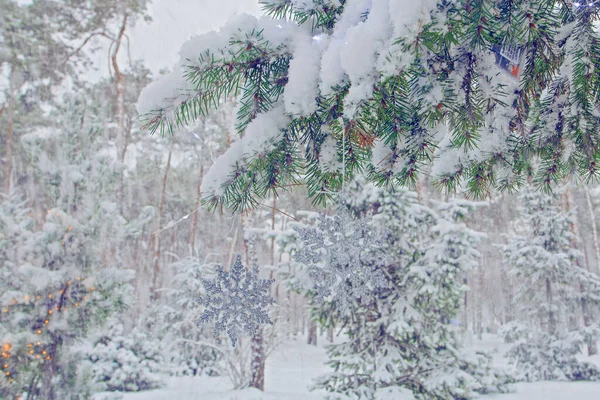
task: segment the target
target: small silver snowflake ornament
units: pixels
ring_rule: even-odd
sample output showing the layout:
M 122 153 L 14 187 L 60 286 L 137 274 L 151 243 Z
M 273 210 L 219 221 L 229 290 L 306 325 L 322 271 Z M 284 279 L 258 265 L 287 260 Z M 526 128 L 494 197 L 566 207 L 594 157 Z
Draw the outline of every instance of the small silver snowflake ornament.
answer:
M 388 283 L 382 267 L 386 262 L 386 255 L 382 248 L 383 240 L 382 233 L 377 231 L 368 224 L 369 217 L 355 218 L 341 207 L 336 216 L 328 217 L 321 214 L 317 225 L 308 227 L 298 226 L 294 228 L 299 234 L 303 246 L 293 255 L 296 261 L 307 266 L 306 270 L 315 302 L 332 301 L 342 313 L 349 311 L 353 303 L 358 302 L 366 305 L 371 301 L 374 291 L 388 287 Z
M 241 258 L 238 254 L 230 272 L 225 271 L 221 266 L 217 267 L 217 276 L 214 280 L 203 279 L 202 282 L 207 294 L 196 300 L 205 307 L 197 323 L 205 323 L 215 320 L 214 333 L 216 337 L 225 331 L 229 337 L 234 348 L 238 338 L 243 331 L 250 335 L 254 334 L 260 324 L 272 324 L 265 308 L 276 301 L 269 295 L 270 287 L 274 280 L 264 279 L 259 279 L 258 267 L 247 271 L 241 262 Z

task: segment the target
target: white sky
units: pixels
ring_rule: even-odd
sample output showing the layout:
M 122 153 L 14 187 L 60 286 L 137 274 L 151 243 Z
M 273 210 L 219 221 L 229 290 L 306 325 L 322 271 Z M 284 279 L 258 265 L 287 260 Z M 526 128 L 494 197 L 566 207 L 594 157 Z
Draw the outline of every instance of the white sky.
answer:
M 143 59 L 147 67 L 156 73 L 162 68 L 171 68 L 178 59 L 178 52 L 182 44 L 192 35 L 218 29 L 233 15 L 243 13 L 260 15 L 260 7 L 257 0 L 153 0 L 149 7 L 149 14 L 154 18 L 152 22 L 139 21 L 134 28 L 130 30 L 131 50 L 132 59 Z
M 162 68 L 172 68 L 178 60 L 178 52 L 185 41 L 193 35 L 217 30 L 227 22 L 229 18 L 237 14 L 246 13 L 256 15 L 261 15 L 258 0 L 153 0 L 148 9 L 148 13 L 153 19 L 150 23 L 140 19 L 133 28 L 129 27 L 126 32 L 130 40 L 130 52 L 132 61 L 143 59 L 145 67 L 150 68 L 155 78 Z M 94 62 L 94 68 L 87 71 L 85 75 L 87 80 L 93 82 L 108 76 L 109 72 L 107 55 L 108 49 L 108 43 L 100 38 L 93 43 L 100 46 L 100 50 L 90 56 Z M 119 58 L 124 66 L 128 63 L 127 51 L 124 47 L 119 54 Z

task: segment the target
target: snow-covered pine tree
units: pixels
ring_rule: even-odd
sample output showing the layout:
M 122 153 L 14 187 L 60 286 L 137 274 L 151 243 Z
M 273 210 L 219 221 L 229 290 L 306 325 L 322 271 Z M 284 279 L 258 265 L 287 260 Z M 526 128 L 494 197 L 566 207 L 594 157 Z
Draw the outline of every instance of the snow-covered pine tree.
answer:
M 367 185 L 366 205 L 360 202 L 358 209 L 375 209 L 374 222 L 386 231 L 386 252 L 392 256 L 392 262 L 383 267 L 390 282 L 389 286 L 373 292 L 373 303 L 367 307 L 356 305 L 351 314 L 336 314 L 346 328 L 347 341 L 328 347 L 329 363 L 335 371 L 318 379 L 316 387 L 325 389 L 335 396 L 363 399 L 373 399 L 391 389 L 410 392 L 419 399 L 466 399 L 475 397 L 477 393 L 500 389 L 505 379 L 503 374 L 491 370 L 489 357 L 483 354 L 466 354 L 462 351 L 457 327 L 451 324 L 460 307 L 465 288 L 457 278 L 477 264 L 478 252 L 474 249 L 480 234 L 469 229 L 447 211 L 460 208 L 464 213 L 466 204 L 439 205 L 439 213 L 418 203 L 416 193 L 401 189 L 394 190 L 380 189 Z
M 8 259 L 0 268 L 9 268 L 10 279 L 3 280 L 2 305 L 15 305 L 3 316 L 3 340 L 9 340 L 16 360 L 12 390 L 15 395 L 28 394 L 28 398 L 56 399 L 66 394 L 89 393 L 90 387 L 84 380 L 90 377 L 79 370 L 82 359 L 72 345 L 116 312 L 121 312 L 134 303 L 130 282 L 135 273 L 121 266 L 123 258 L 122 241 L 139 238 L 141 228 L 147 223 L 147 210 L 142 209 L 140 217 L 128 223 L 119 212 L 112 195 L 118 183 L 119 166 L 113 163 L 100 131 L 103 123 L 90 116 L 88 105 L 83 96 L 65 96 L 64 102 L 51 113 L 60 128 L 52 126 L 36 130 L 22 137 L 23 152 L 29 159 L 27 189 L 36 196 L 28 201 L 33 207 L 27 211 L 16 209 L 12 199 L 2 204 L 18 215 L 23 226 L 12 249 L 5 254 Z
M 598 340 L 598 326 L 582 327 L 580 321 L 573 322 L 573 316 L 579 319 L 582 300 L 589 305 L 597 304 L 600 292 L 600 279 L 581 267 L 574 260 L 581 255 L 571 246 L 573 237 L 570 227 L 573 214 L 561 210 L 554 196 L 537 192 L 529 186 L 519 195 L 521 219 L 517 222 L 521 232 L 511 235 L 503 249 L 506 262 L 510 265 L 518 283 L 513 301 L 517 316 L 516 320 L 503 328 L 502 333 L 506 340 L 515 343 L 507 355 L 515 364 L 519 377 L 526 380 L 563 380 L 600 379 L 600 372 L 594 365 L 579 362 L 576 357 L 586 342 Z
M 29 222 L 23 200 L 13 195 L 9 201 L 17 200 L 17 204 L 9 204 L 6 200 L 0 203 L 1 227 L 0 248 L 4 249 L 0 266 L 2 277 L 1 286 L 0 341 L 4 349 L 3 382 L 1 390 L 11 398 L 25 395 L 32 399 L 58 399 L 70 395 L 89 393 L 89 386 L 78 373 L 79 362 L 71 347 L 76 341 L 86 336 L 91 327 L 99 325 L 108 315 L 124 310 L 131 301 L 131 287 L 127 282 L 133 278 L 132 271 L 111 268 L 94 269 L 93 245 L 89 232 L 89 227 L 58 209 L 48 209 L 44 224 L 38 230 Z
M 137 104 L 149 130 L 166 132 L 203 114 L 222 97 L 236 96 L 240 101 L 237 129 L 245 134 L 211 167 L 201 187 L 205 200 L 213 206 L 221 204 L 240 210 L 257 205 L 257 198 L 276 194 L 280 189 L 305 181 L 310 197 L 321 204 L 342 186 L 341 180 L 366 171 L 369 180 L 379 183 L 413 184 L 424 165 L 434 164 L 433 173 L 439 186 L 452 191 L 464 182 L 470 195 L 482 197 L 492 189 L 516 189 L 531 169 L 538 184 L 547 189 L 573 171 L 586 178 L 598 176 L 598 116 L 600 77 L 593 72 L 600 68 L 600 37 L 594 25 L 600 17 L 600 2 L 581 3 L 550 0 L 505 1 L 501 0 L 426 0 L 417 4 L 409 0 L 262 0 L 267 17 L 237 16 L 219 31 L 191 38 L 180 50 L 180 60 L 171 73 L 145 88 Z M 339 161 L 343 152 L 346 162 L 342 169 Z

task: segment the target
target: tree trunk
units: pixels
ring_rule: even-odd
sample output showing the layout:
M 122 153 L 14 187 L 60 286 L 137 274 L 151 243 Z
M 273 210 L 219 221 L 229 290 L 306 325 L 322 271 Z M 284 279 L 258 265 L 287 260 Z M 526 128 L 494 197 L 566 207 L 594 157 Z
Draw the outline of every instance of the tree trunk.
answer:
M 253 336 L 251 340 L 252 357 L 251 364 L 251 375 L 250 386 L 258 389 L 264 392 L 265 364 L 264 344 L 263 331 L 260 327 Z
M 600 277 L 600 248 L 597 231 L 597 227 L 595 213 L 588 187 L 586 186 L 584 189 L 585 191 L 588 209 L 590 213 L 590 216 L 592 225 L 593 241 L 595 253 L 596 263 L 596 272 Z
M 469 310 L 468 303 L 468 291 L 465 291 L 464 295 L 463 304 L 464 311 L 463 315 L 463 319 L 462 323 L 465 333 L 468 329 L 468 314 Z M 463 280 L 463 283 L 466 287 L 468 284 L 468 279 L 466 276 Z
M 504 318 L 503 324 L 506 324 L 514 320 L 514 305 L 512 289 L 512 282 L 508 271 L 506 266 L 502 265 L 502 271 L 501 275 L 502 279 L 502 290 L 504 301 L 505 301 Z
M 250 386 L 258 389 L 264 391 L 265 362 L 264 333 L 262 328 L 258 328 L 251 339 L 251 349 L 252 353 L 251 358 L 251 371 Z M 255 238 L 248 235 L 247 223 L 242 215 L 242 227 L 244 234 L 244 244 L 247 262 L 247 268 L 251 268 L 259 263 L 258 256 L 256 252 L 256 247 Z
M 161 247 L 160 232 L 162 228 L 162 220 L 166 195 L 166 189 L 170 168 L 172 153 L 172 145 L 171 143 L 166 166 L 162 182 L 162 187 L 158 211 L 157 222 L 158 230 L 153 236 L 153 251 L 154 261 L 152 285 L 152 295 L 154 299 L 158 299 L 159 297 L 157 290 L 158 288 L 160 272 L 160 267 Z
M 327 329 L 327 339 L 329 343 L 333 343 L 334 339 L 334 330 L 333 326 L 329 326 Z
M 196 207 L 194 211 L 194 216 L 192 228 L 190 235 L 190 248 L 191 256 L 194 256 L 195 252 L 195 246 L 197 229 L 199 216 L 199 209 L 201 201 L 201 187 L 203 179 L 204 167 L 203 164 L 200 169 L 200 175 L 198 184 L 197 188 L 197 192 Z
M 52 382 L 52 378 L 58 373 L 57 358 L 57 351 L 58 347 L 54 340 L 58 339 L 53 337 L 53 341 L 47 349 L 47 357 L 50 357 L 50 360 L 45 360 L 40 369 L 41 373 L 41 378 L 40 399 L 49 400 L 56 400 L 55 386 Z
M 309 315 L 307 316 L 308 320 L 308 337 L 307 344 L 317 346 L 317 324 L 315 320 Z
M 11 184 L 11 180 L 13 169 L 13 146 L 14 124 L 14 106 L 12 82 L 12 71 L 9 77 L 10 83 L 9 95 L 7 100 L 7 131 L 6 150 L 5 155 L 6 159 L 5 184 L 5 192 L 7 195 L 10 194 Z
M 486 265 L 484 257 L 481 265 L 477 268 L 478 278 L 478 291 L 477 295 L 478 299 L 476 307 L 477 308 L 476 313 L 476 331 L 477 336 L 480 341 L 482 340 L 483 328 L 483 302 L 484 274 L 482 265 Z
M 552 335 L 555 333 L 556 325 L 554 313 L 553 308 L 552 291 L 550 279 L 546 277 L 546 297 L 548 309 L 548 333 Z
M 294 298 L 294 313 L 295 319 L 297 322 L 299 313 L 301 317 L 301 327 L 299 328 L 297 324 L 296 322 L 295 324 L 294 337 L 295 337 L 299 334 L 304 334 L 306 331 L 306 312 L 299 312 L 298 302 L 302 301 L 298 295 L 296 294 Z M 303 308 L 302 311 L 304 311 Z
M 581 305 L 584 327 L 588 328 L 591 324 L 590 319 L 590 313 L 588 306 L 586 295 L 586 290 L 584 284 L 580 280 L 579 284 L 579 288 L 581 296 Z M 570 228 L 573 238 L 571 244 L 571 248 L 577 249 L 578 247 L 579 231 L 577 223 L 577 214 L 570 224 Z M 572 192 L 570 187 L 567 187 L 565 194 L 566 206 L 567 212 L 572 211 Z M 598 353 L 597 344 L 591 339 L 587 344 L 588 355 L 594 355 Z M 578 267 L 582 268 L 579 258 L 575 258 L 575 262 Z M 586 262 L 585 269 L 589 271 L 589 268 Z
M 112 68 L 115 74 L 116 106 L 117 130 L 117 136 L 116 145 L 118 157 L 121 163 L 124 163 L 128 136 L 126 132 L 126 121 L 125 98 L 124 76 L 121 72 L 118 63 L 118 53 L 121 46 L 127 24 L 128 15 L 124 14 L 122 22 L 117 37 L 114 41 L 114 49 L 111 55 Z M 119 184 L 116 195 L 116 200 L 119 210 L 123 211 L 123 193 L 124 189 L 123 174 L 121 171 L 119 180 Z

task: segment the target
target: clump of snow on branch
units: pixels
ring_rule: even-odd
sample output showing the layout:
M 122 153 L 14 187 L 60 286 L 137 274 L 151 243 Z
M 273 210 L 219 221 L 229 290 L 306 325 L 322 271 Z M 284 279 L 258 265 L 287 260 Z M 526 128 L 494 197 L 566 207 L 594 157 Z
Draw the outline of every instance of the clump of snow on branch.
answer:
M 179 54 L 179 60 L 171 72 L 158 78 L 141 91 L 137 104 L 137 110 L 140 115 L 147 114 L 160 109 L 165 109 L 171 106 L 177 106 L 193 88 L 183 77 L 184 72 L 190 67 L 201 67 L 211 64 L 212 56 L 216 59 L 230 55 L 240 49 L 231 45 L 231 41 L 238 40 L 246 44 L 247 33 L 260 31 L 262 37 L 268 41 L 274 47 L 281 47 L 282 51 L 295 47 L 295 40 L 303 35 L 298 35 L 303 29 L 292 22 L 265 17 L 259 18 L 245 14 L 233 16 L 218 32 L 211 32 L 191 37 L 181 48 Z
M 258 267 L 247 271 L 241 262 L 241 257 L 238 255 L 230 272 L 226 272 L 222 267 L 217 267 L 217 276 L 214 280 L 203 279 L 202 283 L 206 291 L 205 295 L 199 298 L 198 302 L 205 307 L 199 319 L 198 323 L 215 322 L 214 335 L 218 336 L 223 332 L 227 333 L 234 348 L 242 330 L 250 335 L 255 333 L 260 324 L 273 324 L 265 308 L 275 302 L 268 292 L 274 280 L 259 279 Z
M 230 148 L 221 156 L 205 176 L 201 188 L 202 192 L 217 195 L 221 194 L 221 184 L 228 179 L 233 171 L 242 163 L 249 158 L 268 151 L 273 143 L 279 138 L 290 119 L 283 113 L 281 105 L 266 113 L 258 115 L 248 126 L 243 137 L 239 140 L 232 144 Z
M 323 51 L 327 43 L 327 38 L 322 35 L 312 37 L 307 33 L 298 37 L 293 57 L 290 61 L 288 73 L 288 82 L 286 85 L 284 93 L 285 111 L 291 114 L 306 116 L 309 115 L 317 109 L 317 104 L 316 99 L 319 93 L 318 84 L 319 65 L 315 60 L 315 56 L 319 56 Z

